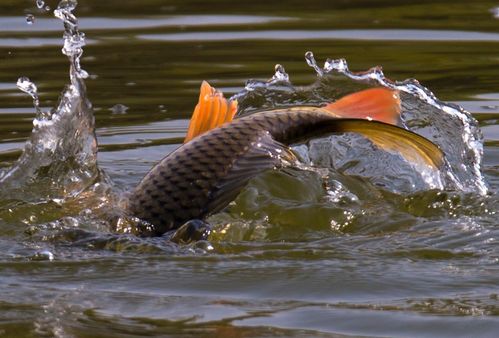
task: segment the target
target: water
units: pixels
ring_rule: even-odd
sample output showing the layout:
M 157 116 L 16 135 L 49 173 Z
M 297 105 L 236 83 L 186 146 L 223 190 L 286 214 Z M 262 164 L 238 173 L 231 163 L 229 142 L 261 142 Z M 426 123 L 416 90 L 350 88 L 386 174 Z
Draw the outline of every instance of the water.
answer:
M 0 331 L 6 336 L 242 336 L 495 336 L 499 328 L 498 210 L 499 160 L 499 103 L 497 63 L 499 33 L 495 2 L 486 1 L 376 2 L 253 4 L 250 9 L 230 2 L 213 3 L 142 1 L 140 6 L 114 1 L 80 1 L 75 12 L 79 22 L 67 12 L 58 16 L 67 20 L 65 40 L 61 39 L 62 23 L 43 7 L 58 8 L 55 2 L 30 1 L 0 4 L 0 169 L 3 173 L 0 204 L 0 286 Z M 228 96 L 237 95 L 244 110 L 296 102 L 321 102 L 367 86 L 383 78 L 378 74 L 367 83 L 348 78 L 379 64 L 390 80 L 416 78 L 442 100 L 459 104 L 474 115 L 484 137 L 482 161 L 480 133 L 464 113 L 452 105 L 435 107 L 410 92 L 403 95 L 403 123 L 445 147 L 451 165 L 432 183 L 394 155 L 372 151 L 366 141 L 351 135 L 335 137 L 335 157 L 323 152 L 331 139 L 317 140 L 297 149 L 325 167 L 332 164 L 342 170 L 289 170 L 266 173 L 254 179 L 225 212 L 209 218 L 215 229 L 209 241 L 178 247 L 159 238 L 142 239 L 126 234 L 126 223 L 111 230 L 107 217 L 115 212 L 123 192 L 133 187 L 154 163 L 181 144 L 202 80 L 208 80 Z M 319 72 L 336 71 L 320 79 L 304 58 L 305 52 L 313 50 Z M 97 168 L 92 110 L 95 117 L 95 132 L 99 145 Z M 35 95 L 31 98 L 15 86 L 21 76 L 21 87 Z M 26 23 L 27 13 L 35 16 L 32 26 Z M 21 155 L 18 170 L 8 171 Z M 451 190 L 431 189 L 433 183 Z M 32 106 L 37 97 L 39 113 Z

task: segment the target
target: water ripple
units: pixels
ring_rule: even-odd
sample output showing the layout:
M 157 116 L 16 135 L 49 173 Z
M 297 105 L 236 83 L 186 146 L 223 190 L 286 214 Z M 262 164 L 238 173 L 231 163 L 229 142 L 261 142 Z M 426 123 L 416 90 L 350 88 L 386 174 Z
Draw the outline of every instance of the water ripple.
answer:
M 160 34 L 149 34 L 137 35 L 137 38 L 145 40 L 170 41 L 216 41 L 239 40 L 309 40 L 313 39 L 328 40 L 335 40 L 339 39 L 352 40 L 400 41 L 466 41 L 473 42 L 480 41 L 495 42 L 499 41 L 499 33 L 490 33 L 466 31 L 438 30 L 398 29 L 380 29 L 378 30 L 275 30 L 216 32 L 196 32 L 182 33 Z
M 109 18 L 105 17 L 81 18 L 80 27 L 85 30 L 103 29 L 107 30 L 124 29 L 128 30 L 133 29 L 153 28 L 157 27 L 198 26 L 231 25 L 262 24 L 266 24 L 274 22 L 296 20 L 296 19 L 288 17 L 266 16 L 240 15 L 187 15 L 183 16 L 137 18 L 131 20 L 128 18 Z M 2 32 L 25 32 L 60 31 L 61 29 L 59 20 L 54 19 L 36 17 L 33 25 L 27 25 L 25 19 L 20 17 L 0 17 L 0 24 Z

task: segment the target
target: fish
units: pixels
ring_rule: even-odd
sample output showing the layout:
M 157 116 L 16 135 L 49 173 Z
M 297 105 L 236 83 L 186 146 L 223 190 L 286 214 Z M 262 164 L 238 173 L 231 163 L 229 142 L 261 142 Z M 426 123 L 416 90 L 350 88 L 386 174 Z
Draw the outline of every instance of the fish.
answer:
M 397 92 L 384 88 L 373 88 L 348 95 L 334 102 L 321 106 L 297 106 L 260 111 L 236 119 L 237 102 L 227 100 L 206 82 L 202 82 L 199 101 L 194 111 L 184 143 L 157 163 L 144 177 L 132 192 L 127 203 L 127 212 L 148 224 L 147 230 L 141 230 L 144 235 L 160 236 L 177 229 L 190 220 L 203 220 L 210 215 L 221 211 L 235 198 L 251 179 L 266 170 L 278 169 L 295 164 L 299 161 L 289 146 L 314 138 L 337 133 L 355 132 L 365 136 L 382 149 L 399 153 L 408 160 L 421 163 L 438 170 L 444 164 L 444 155 L 439 147 L 424 137 L 396 125 L 400 117 L 400 99 Z

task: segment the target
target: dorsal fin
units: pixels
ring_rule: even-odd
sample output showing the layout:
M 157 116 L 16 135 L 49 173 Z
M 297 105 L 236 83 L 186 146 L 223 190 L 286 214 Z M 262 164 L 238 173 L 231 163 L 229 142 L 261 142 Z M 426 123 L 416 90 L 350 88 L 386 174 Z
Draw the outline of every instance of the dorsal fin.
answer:
M 185 143 L 209 130 L 210 130 L 232 120 L 237 110 L 237 101 L 229 101 L 223 97 L 223 94 L 212 87 L 205 81 L 203 81 L 201 86 L 199 100 L 193 113 L 184 143 Z
M 375 120 L 396 125 L 400 116 L 400 99 L 397 91 L 381 88 L 373 88 L 354 93 L 346 96 L 332 103 L 327 104 L 323 108 L 337 117 L 346 118 L 361 118 L 371 120 Z M 203 81 L 201 86 L 198 104 L 195 107 L 184 143 L 202 134 L 227 122 L 232 121 L 237 110 L 237 101 L 233 100 L 229 101 L 223 97 L 222 92 L 218 91 L 207 82 Z
M 390 124 L 397 124 L 401 112 L 400 100 L 398 92 L 384 88 L 372 88 L 348 95 L 338 100 L 323 107 L 337 117 L 346 118 L 359 118 L 384 122 Z

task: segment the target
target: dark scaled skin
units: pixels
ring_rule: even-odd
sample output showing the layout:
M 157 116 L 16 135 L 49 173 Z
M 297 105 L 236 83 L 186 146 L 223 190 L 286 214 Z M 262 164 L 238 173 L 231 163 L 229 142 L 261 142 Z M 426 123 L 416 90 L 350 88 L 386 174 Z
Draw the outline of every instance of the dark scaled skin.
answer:
M 250 179 L 265 170 L 281 166 L 284 160 L 294 160 L 293 155 L 285 145 L 298 142 L 312 135 L 342 131 L 334 125 L 338 119 L 319 109 L 309 109 L 301 111 L 293 109 L 262 112 L 240 118 L 208 132 L 183 145 L 160 161 L 142 180 L 132 193 L 127 206 L 129 213 L 152 225 L 152 235 L 160 235 L 168 231 L 176 229 L 191 219 L 203 219 L 209 215 L 225 208 L 237 195 Z

